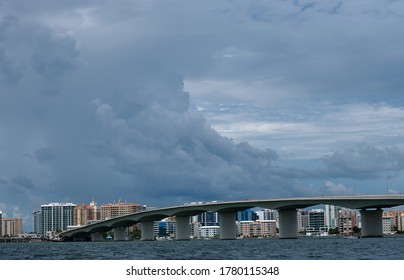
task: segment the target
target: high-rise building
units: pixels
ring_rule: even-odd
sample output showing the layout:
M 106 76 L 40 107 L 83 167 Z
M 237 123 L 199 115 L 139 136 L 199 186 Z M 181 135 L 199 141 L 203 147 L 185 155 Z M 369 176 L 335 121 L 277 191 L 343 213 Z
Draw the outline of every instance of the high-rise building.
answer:
M 3 231 L 2 230 L 2 211 L 0 211 L 0 233 Z M 2 236 L 1 234 L 0 234 L 0 240 Z
M 340 210 L 344 209 L 343 208 L 333 205 L 325 205 L 325 227 L 326 225 L 329 229 L 333 229 L 338 228 L 338 217 Z
M 199 235 L 201 224 L 198 222 L 192 222 L 190 225 L 190 236 L 193 238 L 198 238 L 201 236 Z
M 39 234 L 41 233 L 42 225 L 41 210 L 37 210 L 33 212 L 34 224 L 33 232 L 37 234 Z
M 101 220 L 105 220 L 121 216 L 135 213 L 143 211 L 143 206 L 138 204 L 123 202 L 117 202 L 119 203 L 102 204 L 100 208 L 100 216 Z
M 198 222 L 202 225 L 200 226 L 219 226 L 219 213 L 217 212 L 212 212 L 208 211 L 200 214 L 196 216 L 192 217 L 192 222 Z
M 92 202 L 88 205 L 87 206 L 84 202 L 82 205 L 77 205 L 74 209 L 74 225 L 77 226 L 87 225 L 87 224 L 95 222 L 100 220 L 101 219 L 100 212 L 100 208 L 99 208 L 94 200 L 92 200 Z
M 176 230 L 175 226 L 175 222 L 174 220 L 169 218 L 166 218 L 160 221 L 155 221 L 154 224 L 154 235 L 159 237 L 166 238 L 175 236 Z
M 277 220 L 278 218 L 278 214 L 276 210 L 270 209 L 262 209 L 264 210 L 260 210 L 256 211 L 257 216 L 258 214 L 258 219 L 261 220 Z
M 307 210 L 299 210 L 297 214 L 297 228 L 298 232 L 303 233 L 304 233 L 309 226 L 309 215 Z
M 72 203 L 51 203 L 49 204 L 41 205 L 41 228 L 40 232 L 43 237 L 47 235 L 48 232 L 53 234 L 67 229 L 67 227 L 73 225 L 74 221 L 74 208 L 76 205 Z
M 306 229 L 306 234 L 309 235 L 327 235 L 328 233 L 328 229 L 325 225 L 325 213 L 323 209 L 313 209 L 309 211 L 308 212 L 309 216 L 308 217 L 309 226 Z
M 22 234 L 23 232 L 22 219 L 20 218 L 2 218 L 1 224 L 1 234 L 4 238 L 5 236 L 10 237 L 15 237 L 19 235 L 17 234 Z
M 258 219 L 258 215 L 253 211 L 251 209 L 247 209 L 247 210 L 237 212 L 237 216 L 236 220 L 239 221 L 254 221 Z
M 402 214 L 398 217 L 398 231 L 403 232 L 404 232 L 404 213 Z
M 348 209 L 342 209 L 339 211 L 338 218 L 338 230 L 341 235 L 353 235 L 354 233 L 354 227 L 357 227 L 357 218 L 356 220 L 357 215 L 357 211 Z
M 394 219 L 394 217 L 392 216 L 383 215 L 382 219 L 383 233 L 384 234 L 391 234 L 395 232 Z
M 404 211 L 403 210 L 391 209 L 390 210 L 384 211 L 383 212 L 383 217 L 391 217 L 392 219 L 392 226 L 391 230 L 392 232 L 396 232 L 400 228 L 402 227 L 400 218 L 403 213 L 404 215 Z

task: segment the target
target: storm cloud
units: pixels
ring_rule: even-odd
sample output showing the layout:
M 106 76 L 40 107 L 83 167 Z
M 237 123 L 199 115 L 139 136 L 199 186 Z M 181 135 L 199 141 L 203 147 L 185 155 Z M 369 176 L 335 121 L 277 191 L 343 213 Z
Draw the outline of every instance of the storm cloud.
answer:
M 326 156 L 323 160 L 333 177 L 342 177 L 371 178 L 375 178 L 383 176 L 396 177 L 404 168 L 404 152 L 396 147 L 387 147 L 382 150 L 364 143 L 361 143 L 356 146 L 340 151 L 336 151 L 331 156 Z

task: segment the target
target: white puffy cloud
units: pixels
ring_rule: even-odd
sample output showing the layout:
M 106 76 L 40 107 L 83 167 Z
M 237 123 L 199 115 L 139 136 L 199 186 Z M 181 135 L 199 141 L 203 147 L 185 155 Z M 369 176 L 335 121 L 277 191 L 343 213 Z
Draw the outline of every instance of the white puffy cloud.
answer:
M 333 195 L 348 195 L 353 193 L 353 190 L 350 188 L 341 183 L 335 183 L 331 181 L 326 181 L 325 183 L 326 191 Z

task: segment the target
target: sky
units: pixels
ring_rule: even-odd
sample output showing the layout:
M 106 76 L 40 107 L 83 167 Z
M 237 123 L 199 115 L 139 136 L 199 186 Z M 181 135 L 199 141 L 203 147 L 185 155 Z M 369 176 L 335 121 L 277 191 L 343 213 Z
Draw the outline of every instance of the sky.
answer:
M 404 193 L 404 34 L 404 2 L 391 0 L 323 0 L 235 1 L 71 0 L 67 1 L 39 0 L 0 0 L 0 209 L 6 217 L 22 217 L 28 231 L 32 224 L 32 212 L 44 204 L 55 202 L 89 203 L 93 198 L 100 204 L 121 200 L 158 207 L 178 205 L 194 201 L 204 201 L 357 194 Z

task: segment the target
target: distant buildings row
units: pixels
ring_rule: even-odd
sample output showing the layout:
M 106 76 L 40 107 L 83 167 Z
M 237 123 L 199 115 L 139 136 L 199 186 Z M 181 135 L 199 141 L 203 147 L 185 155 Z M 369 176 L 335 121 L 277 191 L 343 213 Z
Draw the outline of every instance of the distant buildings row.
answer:
M 299 210 L 297 217 L 297 229 L 300 235 L 311 236 L 325 236 L 331 234 L 349 236 L 359 233 L 361 225 L 359 211 L 325 204 L 324 209 Z M 237 235 L 244 238 L 255 237 L 272 237 L 277 235 L 279 224 L 278 214 L 276 210 L 266 209 L 256 211 L 250 210 L 237 212 Z M 212 212 L 206 212 L 190 218 L 190 234 L 195 238 L 210 238 L 219 236 L 220 232 L 220 223 L 218 213 Z M 383 234 L 392 234 L 398 232 L 404 232 L 404 210 L 397 210 L 394 209 L 383 212 Z M 167 218 L 155 223 L 154 232 L 156 237 L 163 237 L 175 236 L 175 219 L 171 218 Z
M 266 209 L 265 210 L 253 211 L 252 210 L 240 211 L 237 214 L 237 235 L 243 237 L 269 237 L 276 236 L 277 230 L 277 211 Z M 205 212 L 190 218 L 190 234 L 191 238 L 217 238 L 220 234 L 220 223 L 219 214 L 216 212 Z M 156 238 L 174 238 L 176 233 L 175 222 L 175 217 L 170 217 L 162 220 L 154 222 L 154 234 Z
M 43 237 L 51 237 L 64 230 L 125 215 L 148 210 L 147 206 L 119 201 L 99 206 L 93 201 L 88 205 L 84 204 L 78 205 L 71 203 L 52 203 L 41 205 L 40 209 L 34 212 L 34 232 L 39 234 Z M 329 234 L 352 235 L 358 232 L 361 226 L 359 211 L 325 204 L 324 209 L 306 209 L 298 211 L 297 220 L 297 230 L 300 235 L 325 235 Z M 237 228 L 239 237 L 268 237 L 276 235 L 279 224 L 278 214 L 276 210 L 266 209 L 256 210 L 251 209 L 237 212 Z M 220 221 L 218 212 L 206 212 L 190 218 L 190 234 L 196 238 L 210 238 L 220 235 Z M 383 212 L 383 234 L 389 234 L 399 231 L 404 233 L 404 210 L 391 209 Z M 0 227 L 1 237 L 14 237 L 23 233 L 22 218 L 5 218 L 0 210 Z M 155 237 L 165 238 L 175 236 L 175 217 L 171 217 L 155 222 Z
M 42 205 L 40 209 L 34 212 L 34 231 L 44 237 L 50 237 L 64 230 L 84 225 L 146 210 L 146 206 L 133 203 L 121 202 L 99 205 L 93 200 L 89 205 L 76 205 L 72 203 L 53 203 Z M 359 211 L 325 204 L 324 209 L 306 209 L 298 211 L 297 220 L 297 230 L 299 234 L 309 236 L 335 234 L 344 235 L 354 235 L 361 228 Z M 276 236 L 279 225 L 278 214 L 276 210 L 267 209 L 257 210 L 251 209 L 237 212 L 237 228 L 239 237 L 267 237 Z M 210 238 L 220 235 L 220 221 L 218 212 L 206 212 L 190 218 L 190 234 L 196 238 Z M 383 233 L 388 234 L 404 230 L 404 211 L 393 210 L 383 212 Z M 175 236 L 175 217 L 170 217 L 156 222 L 154 227 L 155 237 L 164 238 Z

